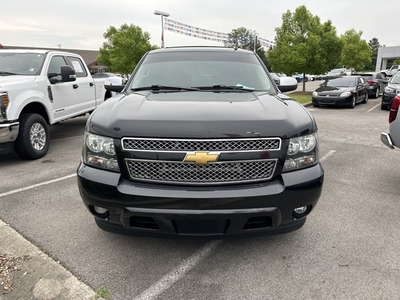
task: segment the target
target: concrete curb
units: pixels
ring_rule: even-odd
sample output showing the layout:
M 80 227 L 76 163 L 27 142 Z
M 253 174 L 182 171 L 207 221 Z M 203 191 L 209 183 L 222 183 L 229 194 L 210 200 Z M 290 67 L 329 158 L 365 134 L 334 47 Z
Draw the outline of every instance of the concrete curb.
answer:
M 0 270 L 4 270 L 6 261 L 13 261 L 16 263 L 7 272 L 9 276 L 0 277 L 0 300 L 19 299 L 50 300 L 56 299 L 61 300 L 81 299 L 83 300 L 96 299 L 96 293 L 88 286 L 80 281 L 70 272 L 57 262 L 48 256 L 38 248 L 25 239 L 7 224 L 0 220 L 0 254 L 3 258 L 0 262 Z M 4 285 L 8 281 L 9 285 Z

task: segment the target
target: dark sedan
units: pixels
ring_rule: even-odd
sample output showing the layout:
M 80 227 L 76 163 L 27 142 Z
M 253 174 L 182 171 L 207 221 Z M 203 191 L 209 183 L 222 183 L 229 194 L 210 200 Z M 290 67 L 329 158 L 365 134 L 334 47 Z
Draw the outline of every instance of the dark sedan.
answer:
M 393 76 L 388 83 L 387 87 L 384 90 L 382 97 L 381 108 L 382 110 L 389 109 L 391 108 L 393 100 L 397 94 L 400 94 L 400 72 L 399 72 L 394 75 Z
M 346 106 L 352 108 L 359 102 L 367 103 L 369 94 L 369 89 L 368 84 L 364 78 L 360 76 L 347 76 L 343 77 L 333 78 L 328 78 L 320 87 L 313 92 L 312 97 L 312 103 L 315 108 L 321 105 L 340 106 Z
M 369 86 L 369 95 L 375 98 L 378 98 L 381 92 L 383 93 L 385 88 L 388 84 L 388 80 L 385 76 L 385 75 L 379 72 L 369 72 L 367 73 L 362 73 L 352 74 L 354 75 L 358 75 L 363 77 L 367 82 Z

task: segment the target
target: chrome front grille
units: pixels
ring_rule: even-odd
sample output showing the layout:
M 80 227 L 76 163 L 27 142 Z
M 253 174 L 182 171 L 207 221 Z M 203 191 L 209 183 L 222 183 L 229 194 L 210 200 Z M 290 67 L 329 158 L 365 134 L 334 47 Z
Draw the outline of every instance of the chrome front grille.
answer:
M 127 166 L 130 176 L 134 180 L 139 180 L 179 184 L 221 184 L 268 180 L 272 178 L 277 164 L 277 159 L 240 161 L 230 162 L 219 162 L 204 164 L 199 164 L 178 162 L 126 159 Z
M 196 139 L 167 139 L 133 138 L 122 138 L 122 149 L 127 152 L 125 162 L 129 175 L 132 180 L 146 181 L 158 183 L 204 185 L 239 183 L 246 183 L 256 181 L 267 181 L 273 177 L 277 163 L 276 155 L 270 157 L 266 152 L 281 150 L 281 138 L 217 139 L 210 140 Z M 199 152 L 204 152 L 215 154 L 222 160 L 218 161 L 211 160 L 207 163 L 202 161 L 185 160 L 189 153 L 195 156 Z M 248 152 L 249 160 L 243 159 Z M 223 158 L 225 152 L 230 156 Z M 240 158 L 236 155 L 230 155 L 238 153 Z M 227 161 L 227 157 L 233 158 Z M 260 151 L 260 155 L 255 154 Z M 164 157 L 159 159 L 155 157 Z
M 185 152 L 190 151 L 225 151 L 227 152 L 248 151 L 279 150 L 281 146 L 281 138 L 265 138 L 243 139 L 225 139 L 205 140 L 197 139 L 199 140 L 177 139 L 156 139 L 134 138 L 122 138 L 122 147 L 124 150 L 141 151 L 172 151 L 174 152 L 181 151 Z

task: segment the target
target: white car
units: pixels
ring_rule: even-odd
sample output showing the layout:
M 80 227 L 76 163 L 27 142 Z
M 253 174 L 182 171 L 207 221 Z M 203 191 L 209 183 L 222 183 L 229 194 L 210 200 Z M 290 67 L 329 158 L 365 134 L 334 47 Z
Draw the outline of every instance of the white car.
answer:
M 381 140 L 384 144 L 390 148 L 394 149 L 395 147 L 400 148 L 400 112 L 399 114 L 400 108 L 400 97 L 398 94 L 394 99 L 390 110 L 389 117 L 389 132 L 382 132 L 381 135 Z

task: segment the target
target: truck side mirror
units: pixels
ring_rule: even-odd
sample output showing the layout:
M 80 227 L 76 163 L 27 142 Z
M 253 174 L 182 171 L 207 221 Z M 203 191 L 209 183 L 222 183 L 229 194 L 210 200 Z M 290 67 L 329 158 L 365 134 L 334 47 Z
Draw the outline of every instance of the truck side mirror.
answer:
M 62 82 L 68 82 L 75 81 L 76 79 L 76 73 L 74 69 L 70 66 L 66 65 L 65 66 L 61 66 L 61 74 Z

